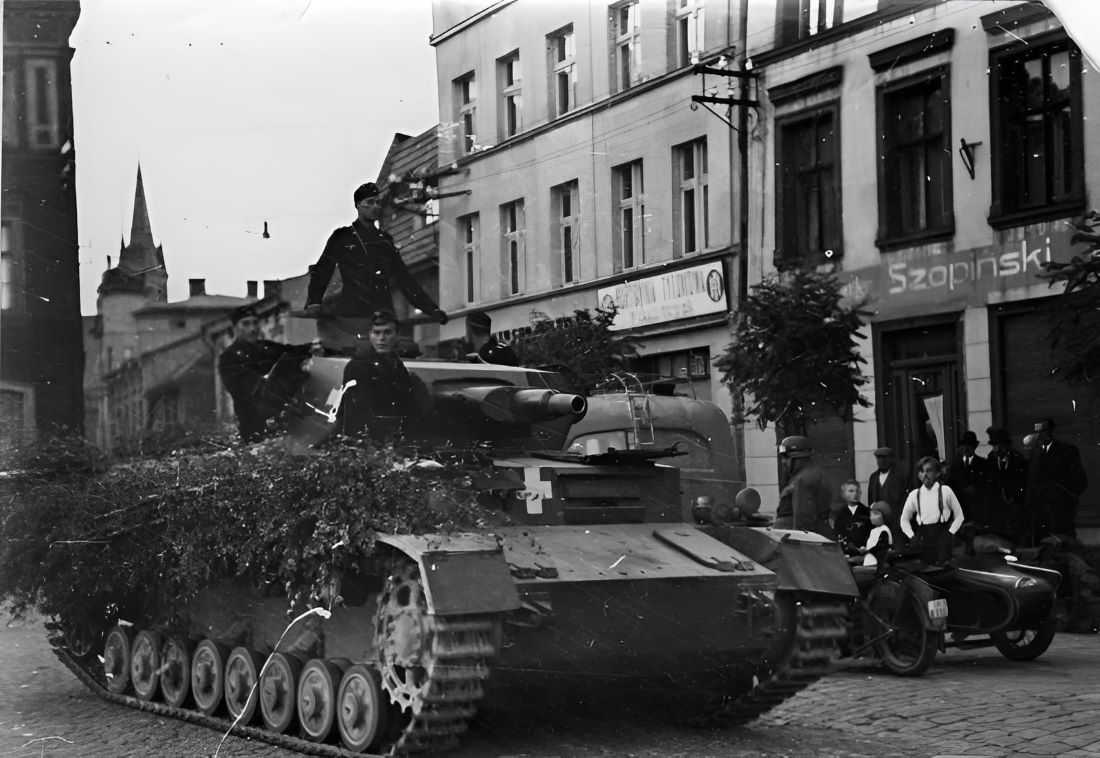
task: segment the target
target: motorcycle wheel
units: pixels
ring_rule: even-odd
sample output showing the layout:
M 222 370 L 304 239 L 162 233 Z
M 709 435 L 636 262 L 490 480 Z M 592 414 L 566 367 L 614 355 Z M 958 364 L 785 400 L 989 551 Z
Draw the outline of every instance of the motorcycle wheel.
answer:
M 995 632 L 990 635 L 997 649 L 1005 658 L 1015 661 L 1031 661 L 1036 659 L 1048 649 L 1055 636 L 1057 624 L 1057 618 L 1053 613 L 1042 622 L 1038 628 L 1017 630 L 1006 632 Z
M 942 633 L 925 628 L 919 600 L 914 595 L 906 593 L 900 604 L 892 613 L 878 615 L 891 629 L 874 643 L 874 649 L 888 670 L 899 676 L 920 676 L 933 664 L 939 648 Z

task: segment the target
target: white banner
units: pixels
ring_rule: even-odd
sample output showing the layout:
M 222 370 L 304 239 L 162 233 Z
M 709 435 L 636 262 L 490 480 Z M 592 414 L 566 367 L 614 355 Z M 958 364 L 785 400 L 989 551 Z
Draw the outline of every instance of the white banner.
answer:
M 714 262 L 626 281 L 598 290 L 597 297 L 601 308 L 608 308 L 612 303 L 619 308 L 612 330 L 622 330 L 709 314 L 729 311 L 722 261 Z

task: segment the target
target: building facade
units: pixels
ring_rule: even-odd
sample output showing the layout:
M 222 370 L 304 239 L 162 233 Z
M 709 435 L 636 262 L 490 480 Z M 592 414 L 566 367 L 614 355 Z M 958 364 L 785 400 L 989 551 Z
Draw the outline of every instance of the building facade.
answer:
M 1100 81 L 1055 17 L 1039 3 L 1000 4 L 966 1 L 827 3 L 781 0 L 775 3 L 749 3 L 747 38 L 763 101 L 751 138 L 749 224 L 751 281 L 788 264 L 806 261 L 835 265 L 853 296 L 867 296 L 874 316 L 861 350 L 874 379 L 866 394 L 875 404 L 844 429 L 825 434 L 831 453 L 864 482 L 874 467 L 873 448 L 891 445 L 908 468 L 923 454 L 950 460 L 963 432 L 973 429 L 984 444 L 988 425 L 1007 427 L 1017 447 L 1037 417 L 1053 417 L 1058 437 L 1078 444 L 1088 471 L 1100 464 L 1100 411 L 1092 394 L 1052 379 L 1042 304 L 1057 293 L 1039 275 L 1043 261 L 1066 261 L 1076 251 L 1069 222 L 1086 211 L 1100 183 Z M 748 481 L 765 487 L 765 503 L 773 502 L 777 482 L 774 430 L 745 432 Z M 1100 515 L 1100 479 L 1083 497 L 1079 521 L 1087 525 Z
M 73 52 L 68 41 L 79 15 L 79 2 L 67 0 L 12 0 L 4 3 L 4 71 L 2 189 L 0 256 L 0 442 L 6 448 L 31 440 L 37 434 L 65 428 L 79 431 L 83 421 L 81 382 L 83 367 L 79 297 L 77 222 L 70 63 Z
M 739 225 L 736 141 L 728 124 L 701 109 L 692 110 L 691 96 L 701 91 L 692 65 L 728 54 L 739 35 L 737 5 L 701 0 L 641 0 L 611 3 L 546 3 L 522 0 L 482 4 L 435 3 L 433 44 L 437 52 L 441 166 L 455 165 L 457 174 L 439 179 L 440 306 L 457 317 L 441 329 L 444 339 L 464 336 L 464 314 L 486 310 L 501 342 L 519 339 L 539 320 L 569 317 L 578 309 L 593 309 L 613 303 L 620 309 L 615 325 L 640 341 L 641 371 L 686 379 L 696 395 L 730 410 L 730 398 L 710 364 L 729 341 L 730 294 Z

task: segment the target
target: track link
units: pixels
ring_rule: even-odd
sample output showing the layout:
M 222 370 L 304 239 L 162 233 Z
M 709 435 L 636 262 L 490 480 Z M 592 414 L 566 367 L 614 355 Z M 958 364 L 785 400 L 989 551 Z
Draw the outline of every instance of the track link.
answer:
M 838 646 L 848 635 L 846 624 L 847 612 L 846 606 L 832 597 L 806 596 L 798 598 L 780 593 L 777 600 L 786 607 L 782 610 L 792 618 L 793 628 L 787 648 L 773 651 L 772 659 L 758 669 L 757 676 L 759 683 L 750 691 L 738 697 L 723 707 L 719 715 L 723 722 L 731 724 L 743 724 L 748 723 L 815 682 L 829 671 L 830 662 L 837 657 Z

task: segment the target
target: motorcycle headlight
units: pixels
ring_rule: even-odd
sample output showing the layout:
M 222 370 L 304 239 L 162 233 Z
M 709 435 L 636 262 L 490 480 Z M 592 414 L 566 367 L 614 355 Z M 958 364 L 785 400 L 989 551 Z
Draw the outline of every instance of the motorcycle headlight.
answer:
M 1015 589 L 1017 590 L 1034 587 L 1038 585 L 1038 581 L 1032 577 L 1023 577 L 1018 579 L 1015 585 Z

